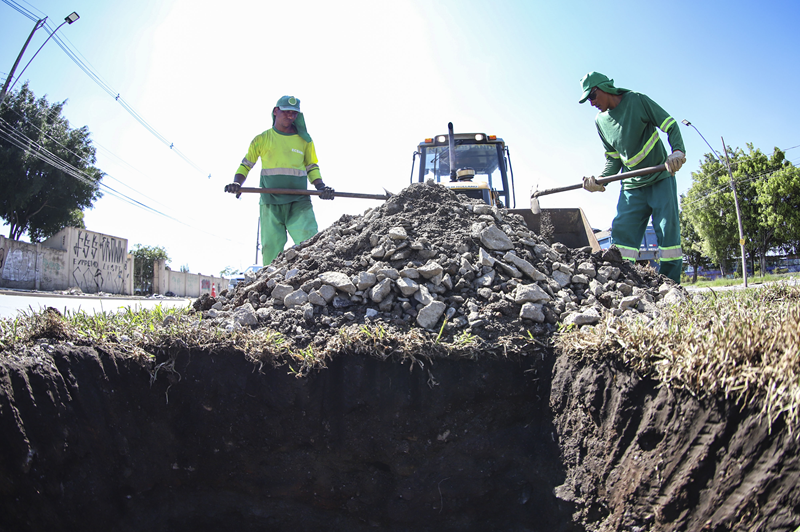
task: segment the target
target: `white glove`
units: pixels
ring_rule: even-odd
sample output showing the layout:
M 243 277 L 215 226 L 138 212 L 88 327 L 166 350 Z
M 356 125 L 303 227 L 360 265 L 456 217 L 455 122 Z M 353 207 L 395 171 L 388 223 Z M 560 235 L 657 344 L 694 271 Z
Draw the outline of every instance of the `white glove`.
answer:
M 588 176 L 583 178 L 583 188 L 591 192 L 604 192 L 606 189 L 604 185 L 597 183 L 594 176 Z
M 685 155 L 681 150 L 676 150 L 671 154 L 669 155 L 665 163 L 667 170 L 673 175 L 679 170 L 686 161 Z

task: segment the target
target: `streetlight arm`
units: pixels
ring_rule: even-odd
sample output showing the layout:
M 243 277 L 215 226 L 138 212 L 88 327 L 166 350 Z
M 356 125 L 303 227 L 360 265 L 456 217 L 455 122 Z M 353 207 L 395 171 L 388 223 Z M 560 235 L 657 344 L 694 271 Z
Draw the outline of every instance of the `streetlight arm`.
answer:
M 23 75 L 27 68 L 46 44 L 61 27 L 67 23 L 66 19 L 64 23 L 63 21 L 48 37 L 35 53 L 25 66 L 9 89 L 9 90 L 13 90 L 13 89 L 17 82 Z

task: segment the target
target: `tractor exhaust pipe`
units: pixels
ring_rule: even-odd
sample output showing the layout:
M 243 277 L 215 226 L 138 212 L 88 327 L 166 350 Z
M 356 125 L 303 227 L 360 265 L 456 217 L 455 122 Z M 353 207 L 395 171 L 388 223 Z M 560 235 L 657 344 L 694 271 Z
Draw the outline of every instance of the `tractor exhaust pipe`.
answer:
M 456 166 L 455 155 L 455 151 L 454 130 L 452 122 L 448 122 L 448 149 L 449 153 L 450 175 L 450 181 L 453 182 L 457 181 Z

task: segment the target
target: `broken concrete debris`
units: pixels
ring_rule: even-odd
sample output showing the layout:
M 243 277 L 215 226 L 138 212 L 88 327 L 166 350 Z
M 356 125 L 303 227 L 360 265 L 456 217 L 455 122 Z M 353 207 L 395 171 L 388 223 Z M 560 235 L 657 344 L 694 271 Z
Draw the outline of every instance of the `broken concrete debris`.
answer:
M 606 316 L 654 318 L 662 305 L 680 303 L 686 296 L 684 290 L 649 268 L 624 262 L 616 248 L 592 252 L 591 248 L 569 249 L 561 243 L 550 244 L 526 226 L 521 216 L 455 194 L 441 185 L 413 184 L 379 207 L 368 210 L 362 216 L 346 216 L 311 239 L 284 252 L 269 266 L 231 291 L 213 299 L 206 295 L 194 302 L 194 308 L 226 328 L 282 324 L 296 330 L 298 325 L 311 330 L 336 328 L 350 322 L 384 320 L 392 323 L 451 333 L 469 329 L 475 335 L 488 328 L 489 337 L 529 330 L 538 335 L 554 332 L 559 324 L 594 325 Z

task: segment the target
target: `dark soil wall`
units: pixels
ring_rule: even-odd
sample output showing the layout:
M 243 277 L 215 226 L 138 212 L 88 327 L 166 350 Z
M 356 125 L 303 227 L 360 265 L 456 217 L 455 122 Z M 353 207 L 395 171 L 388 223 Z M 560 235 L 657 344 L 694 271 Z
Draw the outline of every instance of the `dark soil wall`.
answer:
M 796 531 L 800 524 L 800 461 L 797 436 L 779 422 L 771 427 L 729 401 L 697 398 L 661 387 L 608 361 L 589 362 L 551 355 L 521 358 L 425 362 L 424 367 L 360 356 L 343 356 L 307 378 L 294 378 L 286 367 L 258 369 L 239 352 L 180 352 L 146 366 L 83 347 L 38 348 L 37 354 L 0 359 L 0 531 L 366 530 L 624 531 Z
M 529 360 L 439 361 L 422 367 L 354 356 L 337 359 L 326 369 L 300 380 L 288 374 L 287 367 L 257 369 L 239 353 L 178 353 L 172 370 L 162 365 L 151 385 L 153 369 L 84 348 L 61 348 L 46 356 L 6 359 L 0 370 L 0 464 L 0 529 L 5 530 L 157 531 L 190 530 L 494 530 L 546 531 L 579 530 L 570 521 L 576 506 L 555 497 L 553 489 L 565 481 L 549 411 L 549 361 L 539 359 L 538 376 Z
M 730 401 L 708 398 L 698 399 L 685 392 L 674 392 L 650 379 L 642 378 L 612 362 L 588 363 L 560 356 L 555 366 L 551 404 L 568 479 L 555 490 L 559 497 L 577 505 L 576 521 L 586 523 L 591 530 L 672 531 L 774 531 L 795 532 L 800 525 L 800 460 L 797 432 L 792 433 L 779 421 L 771 427 L 753 413 L 761 408 L 741 408 Z

